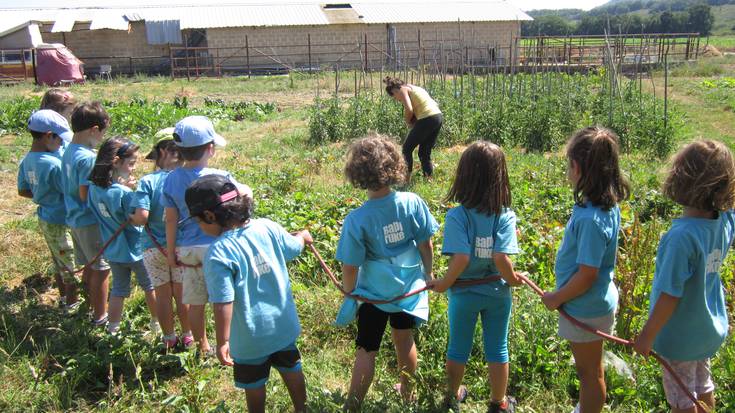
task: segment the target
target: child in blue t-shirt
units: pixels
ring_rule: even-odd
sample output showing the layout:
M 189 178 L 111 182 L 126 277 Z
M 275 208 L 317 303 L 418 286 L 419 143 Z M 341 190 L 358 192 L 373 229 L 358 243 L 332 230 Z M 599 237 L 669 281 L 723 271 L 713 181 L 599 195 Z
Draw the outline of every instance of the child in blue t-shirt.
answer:
M 399 148 L 390 138 L 371 136 L 356 141 L 350 147 L 345 168 L 345 175 L 354 186 L 367 190 L 368 200 L 360 207 L 349 213 L 344 222 L 335 258 L 343 264 L 343 289 L 353 294 L 371 299 L 387 300 L 423 287 L 432 276 L 432 235 L 439 229 L 424 200 L 412 193 L 392 191 L 391 186 L 402 183 L 406 176 L 406 165 Z M 375 367 L 375 361 L 386 325 L 390 321 L 400 372 L 400 383 L 397 388 L 404 399 L 411 400 L 413 395 L 411 382 L 417 366 L 417 359 L 412 328 L 428 319 L 428 296 L 425 292 L 388 304 L 359 303 L 350 298 L 345 299 L 336 324 L 346 324 L 357 318 L 356 355 L 346 409 L 358 408 L 370 387 Z
M 103 244 L 96 218 L 87 205 L 87 197 L 90 184 L 89 179 L 96 157 L 94 150 L 101 142 L 110 124 L 110 117 L 99 102 L 84 102 L 76 107 L 72 113 L 71 124 L 74 134 L 71 142 L 63 153 L 62 162 L 62 181 L 67 224 L 71 229 L 76 264 L 85 268 L 81 276 L 87 290 L 93 314 L 92 324 L 96 326 L 104 326 L 108 320 L 107 308 L 110 267 L 103 257 L 93 260 L 98 254 Z
M 566 154 L 568 161 L 568 178 L 572 184 L 575 203 L 555 262 L 556 291 L 544 294 L 543 301 L 548 309 L 553 310 L 562 307 L 569 315 L 602 332 L 612 333 L 618 298 L 618 291 L 613 281 L 620 224 L 620 211 L 617 204 L 628 197 L 630 189 L 619 168 L 619 139 L 615 133 L 602 127 L 588 127 L 577 132 L 567 143 Z M 606 392 L 602 363 L 603 349 L 603 338 L 579 328 L 560 315 L 559 320 L 559 335 L 570 342 L 580 383 L 580 401 L 575 409 L 585 412 L 600 412 L 605 404 Z
M 112 271 L 112 288 L 110 294 L 108 332 L 114 334 L 118 332 L 123 310 L 124 299 L 130 295 L 131 272 L 134 272 L 139 286 L 145 293 L 146 303 L 151 314 L 151 330 L 155 333 L 159 331 L 155 310 L 156 306 L 154 289 L 142 260 L 141 235 L 141 228 L 127 224 L 120 234 L 110 241 L 119 227 L 128 223 L 134 210 L 132 204 L 135 197 L 135 180 L 132 175 L 137 161 L 139 146 L 124 138 L 115 137 L 104 141 L 98 152 L 95 164 L 89 177 L 91 183 L 88 196 L 88 205 L 98 222 L 103 242 L 111 241 L 103 254 L 108 261 Z
M 694 396 L 714 411 L 714 386 L 710 369 L 710 360 L 725 340 L 728 332 L 726 304 L 720 270 L 735 236 L 735 165 L 732 154 L 724 144 L 715 141 L 703 140 L 688 144 L 673 157 L 671 168 L 663 186 L 663 194 L 683 207 L 683 217 L 674 220 L 670 229 L 661 239 L 656 256 L 656 267 L 650 299 L 650 311 L 649 318 L 635 343 L 635 350 L 647 356 L 652 348 L 667 360 Z M 696 406 L 679 387 L 670 373 L 663 369 L 663 388 L 673 412 L 696 412 Z
M 167 260 L 170 267 L 175 268 L 180 267 L 183 274 L 182 293 L 182 302 L 188 306 L 188 318 L 193 334 L 193 339 L 197 341 L 199 350 L 202 355 L 211 355 L 212 351 L 206 335 L 205 308 L 208 299 L 202 264 L 209 245 L 213 242 L 214 238 L 202 232 L 198 225 L 190 219 L 184 196 L 186 190 L 195 179 L 207 175 L 221 175 L 236 183 L 234 179 L 228 172 L 208 167 L 209 160 L 215 155 L 215 146 L 224 146 L 226 142 L 223 137 L 216 133 L 212 122 L 204 116 L 189 116 L 176 123 L 173 134 L 174 140 L 184 164 L 170 172 L 164 182 L 161 202 L 164 207 Z M 185 336 L 181 339 L 186 347 L 193 345 L 191 336 Z M 251 193 L 250 189 L 246 187 L 247 192 Z
M 66 211 L 63 197 L 61 159 L 56 155 L 65 139 L 71 139 L 72 133 L 65 118 L 51 110 L 40 110 L 32 114 L 28 122 L 28 129 L 33 138 L 30 151 L 23 159 L 19 166 L 17 185 L 19 195 L 33 200 L 38 206 L 37 211 L 39 226 L 50 252 L 55 269 L 55 278 L 60 295 L 60 305 L 68 310 L 74 310 L 78 305 L 76 280 L 73 273 L 74 257 L 70 230 L 66 225 Z
M 247 405 L 250 412 L 265 412 L 266 387 L 271 365 L 279 371 L 289 392 L 296 412 L 305 412 L 306 392 L 299 351 L 295 343 L 301 331 L 286 264 L 299 255 L 305 243 L 311 243 L 312 239 L 308 231 L 302 231 L 294 236 L 285 231 L 281 226 L 267 219 L 251 220 L 253 202 L 248 190 L 220 175 L 210 175 L 195 180 L 186 192 L 185 199 L 191 215 L 205 234 L 216 238 L 209 247 L 204 263 L 204 271 L 209 298 L 213 304 L 216 328 L 217 348 L 216 354 L 222 365 L 233 365 L 235 386 L 246 390 Z
M 173 139 L 173 128 L 167 128 L 157 132 L 155 145 L 146 158 L 155 162 L 156 170 L 140 179 L 136 192 L 136 196 L 131 206 L 136 209 L 131 221 L 137 225 L 147 225 L 146 234 L 142 234 L 143 262 L 155 289 L 158 319 L 163 333 L 163 343 L 166 349 L 172 349 L 180 343 L 193 341 L 188 320 L 186 307 L 182 301 L 182 267 L 169 267 L 164 253 L 166 244 L 164 212 L 162 201 L 163 185 L 168 174 L 182 163 Z M 172 300 L 176 301 L 176 310 L 181 326 L 182 334 L 181 339 L 176 336 Z M 158 249 L 163 247 L 164 251 Z
M 511 191 L 504 153 L 498 146 L 486 141 L 478 141 L 469 146 L 461 156 L 452 186 L 447 197 L 448 202 L 460 202 L 460 206 L 450 209 L 446 215 L 442 253 L 451 256 L 446 276 L 429 282 L 435 292 L 443 292 L 449 289 L 449 338 L 446 367 L 448 378 L 448 387 L 445 402 L 448 408 L 458 410 L 458 404 L 466 397 L 466 388 L 460 386 L 473 344 L 473 338 L 478 315 L 481 319 L 485 357 L 488 367 L 491 398 L 488 413 L 514 412 L 515 399 L 506 396 L 509 371 L 509 362 L 507 341 L 512 302 L 511 286 L 521 285 L 522 281 L 515 274 L 509 255 L 518 253 L 515 215 L 511 209 Z M 501 280 L 468 287 L 451 287 L 456 280 L 477 280 L 500 275 Z

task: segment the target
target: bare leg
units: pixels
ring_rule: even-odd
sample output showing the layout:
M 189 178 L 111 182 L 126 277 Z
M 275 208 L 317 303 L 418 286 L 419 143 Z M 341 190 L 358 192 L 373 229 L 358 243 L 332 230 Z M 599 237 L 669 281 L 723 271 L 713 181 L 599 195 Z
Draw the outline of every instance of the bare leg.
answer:
M 151 319 L 158 320 L 157 311 L 157 299 L 156 295 L 155 290 L 145 291 L 145 299 L 147 307 L 151 315 Z
M 156 311 L 158 316 L 158 320 L 164 335 L 172 335 L 175 331 L 173 314 L 172 295 L 172 283 L 166 283 L 155 288 L 156 300 Z
M 401 394 L 404 400 L 411 401 L 413 392 L 413 380 L 417 367 L 417 356 L 416 347 L 414 342 L 412 329 L 392 329 L 392 336 L 397 356 L 400 372 Z
M 447 397 L 454 397 L 459 399 L 459 394 L 458 394 L 465 370 L 466 365 L 455 361 L 447 360 L 446 363 L 446 369 L 448 381 Z
M 262 386 L 262 387 L 254 389 L 246 389 L 246 400 L 249 413 L 265 413 L 266 390 L 266 386 Z
M 606 388 L 602 363 L 603 343 L 602 339 L 594 342 L 582 343 L 574 343 L 570 342 L 571 349 L 575 360 L 577 373 L 580 380 L 580 405 L 581 413 L 597 413 L 601 412 L 605 402 L 606 396 Z
M 206 332 L 205 305 L 192 305 L 189 306 L 189 318 L 194 338 L 199 344 L 199 349 L 202 351 L 209 351 L 210 347 L 207 339 Z M 265 396 L 263 392 L 263 401 Z
M 493 401 L 500 402 L 504 400 L 507 390 L 509 371 L 509 363 L 504 363 L 490 362 L 488 365 L 488 375 L 491 388 L 491 396 Z
M 350 411 L 358 409 L 370 387 L 375 371 L 375 360 L 377 355 L 377 351 L 368 352 L 361 348 L 357 348 L 355 362 L 353 366 L 352 376 L 348 395 L 348 399 L 345 407 Z
M 183 303 L 183 283 L 173 282 L 172 287 L 173 296 L 176 303 L 176 310 L 179 320 L 181 327 L 181 332 L 187 332 L 191 330 L 191 326 L 189 320 L 188 314 L 189 310 L 189 306 Z M 173 326 L 172 329 L 173 332 Z
M 114 296 L 110 297 L 109 310 L 109 323 L 119 323 L 121 320 L 125 297 L 119 297 Z
M 89 293 L 93 311 L 94 320 L 100 320 L 107 312 L 107 305 L 109 285 L 109 270 L 102 271 L 89 269 L 84 272 L 89 271 Z
M 306 390 L 305 379 L 302 371 L 292 372 L 279 372 L 287 388 L 294 407 L 294 411 L 298 413 L 306 411 L 306 401 L 307 397 Z

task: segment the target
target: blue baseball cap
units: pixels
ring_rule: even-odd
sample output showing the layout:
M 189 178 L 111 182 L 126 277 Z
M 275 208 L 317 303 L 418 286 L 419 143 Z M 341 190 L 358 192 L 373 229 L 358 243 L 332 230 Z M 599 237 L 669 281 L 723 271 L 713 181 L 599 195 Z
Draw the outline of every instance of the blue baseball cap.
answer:
M 30 117 L 28 121 L 28 129 L 31 131 L 43 133 L 50 132 L 59 136 L 67 143 L 71 142 L 73 135 L 66 118 L 54 111 L 49 109 L 42 109 L 34 112 Z
M 218 146 L 225 146 L 226 142 L 224 138 L 215 132 L 212 122 L 206 116 L 189 116 L 179 121 L 175 126 L 173 134 L 176 145 L 180 147 L 194 147 L 203 145 L 212 142 Z

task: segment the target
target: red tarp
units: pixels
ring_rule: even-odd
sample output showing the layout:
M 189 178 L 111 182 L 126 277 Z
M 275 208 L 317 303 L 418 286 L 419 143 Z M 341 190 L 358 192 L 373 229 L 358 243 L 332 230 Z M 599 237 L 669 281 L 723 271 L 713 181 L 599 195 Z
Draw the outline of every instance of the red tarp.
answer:
M 37 63 L 36 68 L 38 83 L 44 85 L 55 86 L 64 83 L 84 83 L 83 71 L 81 66 L 82 62 L 74 56 L 70 50 L 61 44 L 38 46 L 36 59 Z

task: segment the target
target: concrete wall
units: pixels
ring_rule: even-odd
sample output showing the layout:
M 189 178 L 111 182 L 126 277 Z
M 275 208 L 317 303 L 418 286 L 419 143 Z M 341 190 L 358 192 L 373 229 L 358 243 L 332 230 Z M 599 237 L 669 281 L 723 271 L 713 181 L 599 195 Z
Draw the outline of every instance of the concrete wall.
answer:
M 167 71 L 169 51 L 167 45 L 148 45 L 146 37 L 144 22 L 132 22 L 130 32 L 118 30 L 105 29 L 89 31 L 89 23 L 76 23 L 71 33 L 50 33 L 51 25 L 44 25 L 41 30 L 44 43 L 64 43 L 76 56 L 85 62 L 85 71 L 92 73 L 97 73 L 100 64 L 112 64 L 113 75 L 117 73 L 126 73 L 153 70 L 160 66 Z
M 486 60 L 491 54 L 487 48 L 498 48 L 494 55 L 500 59 L 507 58 L 512 37 L 520 36 L 520 24 L 516 22 L 464 22 L 456 23 L 395 24 L 397 52 L 388 52 L 388 26 L 383 24 L 357 25 L 359 24 L 254 28 L 216 28 L 206 30 L 209 48 L 228 48 L 219 50 L 220 55 L 234 55 L 222 64 L 223 68 L 243 68 L 245 64 L 245 46 L 247 38 L 251 67 L 266 66 L 278 66 L 279 62 L 298 67 L 307 66 L 309 61 L 307 39 L 310 35 L 312 66 L 322 65 L 340 60 L 342 66 L 358 66 L 364 63 L 365 49 L 364 42 L 367 34 L 369 66 L 373 69 L 388 64 L 388 53 L 410 65 L 414 65 L 420 60 L 428 64 L 457 64 L 464 59 L 475 61 Z M 421 50 L 418 46 L 419 31 L 421 38 Z M 264 55 L 275 55 L 279 57 L 271 58 Z

